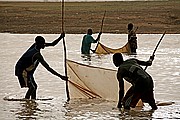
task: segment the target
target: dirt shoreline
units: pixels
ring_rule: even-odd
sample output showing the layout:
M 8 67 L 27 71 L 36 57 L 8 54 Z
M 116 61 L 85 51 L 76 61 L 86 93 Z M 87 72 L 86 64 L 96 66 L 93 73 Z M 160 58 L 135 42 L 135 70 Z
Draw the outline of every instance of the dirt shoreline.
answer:
M 170 0 L 168 1 L 147 1 L 141 2 L 135 1 L 127 2 L 123 1 L 115 2 L 65 2 L 64 24 L 65 32 L 69 34 L 73 34 L 86 33 L 88 28 L 92 28 L 95 33 L 99 32 L 101 27 L 104 11 L 106 11 L 106 14 L 103 27 L 103 33 L 115 33 L 122 34 L 127 33 L 127 23 L 134 23 L 135 27 L 138 27 L 137 34 L 151 34 L 162 33 L 166 30 L 168 34 L 180 34 L 180 0 Z M 62 29 L 62 10 L 61 3 L 55 2 L 4 2 L 0 2 L 0 33 L 7 33 L 34 34 L 56 34 L 61 33 Z

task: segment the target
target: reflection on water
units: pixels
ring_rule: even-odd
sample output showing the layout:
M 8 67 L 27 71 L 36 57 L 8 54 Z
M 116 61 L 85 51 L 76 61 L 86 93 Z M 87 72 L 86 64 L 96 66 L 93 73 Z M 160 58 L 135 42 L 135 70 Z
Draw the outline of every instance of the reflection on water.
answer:
M 166 35 L 156 52 L 155 59 L 152 66 L 146 70 L 152 75 L 155 85 L 155 100 L 165 102 L 172 101 L 176 103 L 174 104 L 166 106 L 158 106 L 158 110 L 154 111 L 150 111 L 150 106 L 146 105 L 140 110 L 136 109 L 131 111 L 123 111 L 116 108 L 117 103 L 113 101 L 108 101 L 96 99 L 84 100 L 71 100 L 67 104 L 66 101 L 65 82 L 48 72 L 40 64 L 35 74 L 35 79 L 38 85 L 38 90 L 37 97 L 43 96 L 43 98 L 47 98 L 51 97 L 54 99 L 43 101 L 38 100 L 34 102 L 32 101 L 6 101 L 2 99 L 10 94 L 19 98 L 23 98 L 27 89 L 20 89 L 17 79 L 14 75 L 14 65 L 19 58 L 34 41 L 36 35 L 32 34 L 21 34 L 19 35 L 15 34 L 1 33 L 0 41 L 1 45 L 0 49 L 1 53 L 0 66 L 1 73 L 0 74 L 0 119 L 4 120 L 25 119 L 41 119 L 46 120 L 53 119 L 57 120 L 86 119 L 124 119 L 180 119 L 180 54 L 180 34 Z M 100 55 L 92 54 L 90 60 L 86 58 L 82 58 L 80 52 L 81 42 L 83 35 L 79 34 L 74 35 L 70 34 L 65 37 L 67 48 L 67 57 L 72 60 L 89 65 L 97 66 L 107 68 L 116 69 L 112 63 L 112 54 L 106 55 Z M 125 60 L 126 59 L 135 57 L 142 60 L 148 60 L 161 36 L 160 34 L 151 35 L 145 34 L 144 35 L 138 34 L 138 46 L 137 55 L 124 55 Z M 50 66 L 63 75 L 64 73 L 63 48 L 62 41 L 56 46 L 47 48 L 42 51 L 43 56 Z M 123 34 L 122 35 L 114 34 L 102 34 L 101 42 L 111 48 L 118 48 L 124 45 L 127 39 L 127 35 Z M 59 35 L 47 34 L 42 36 L 46 37 L 46 41 L 51 41 L 57 38 Z M 95 45 L 91 46 L 95 48 Z
M 38 116 L 37 111 L 41 111 L 37 108 L 38 104 L 34 101 L 23 101 L 25 102 L 21 102 L 20 105 L 22 106 L 20 110 L 19 111 L 18 109 L 16 114 L 18 115 L 18 118 L 23 119 L 25 118 L 28 119 L 26 118 L 30 119 L 34 119 Z
M 69 119 L 73 117 L 73 119 L 100 119 L 98 120 L 107 119 L 113 119 L 111 120 L 118 119 L 140 119 L 138 118 L 144 119 L 148 119 L 152 118 L 152 113 L 153 115 L 154 111 L 148 110 L 144 110 L 136 108 L 136 109 L 130 111 L 126 110 L 119 109 L 114 106 L 116 106 L 116 102 L 111 101 L 107 101 L 98 99 L 92 99 L 88 100 L 76 100 L 72 101 L 69 103 L 65 105 L 66 110 L 67 108 L 66 118 Z M 115 107 L 112 107 L 113 106 Z

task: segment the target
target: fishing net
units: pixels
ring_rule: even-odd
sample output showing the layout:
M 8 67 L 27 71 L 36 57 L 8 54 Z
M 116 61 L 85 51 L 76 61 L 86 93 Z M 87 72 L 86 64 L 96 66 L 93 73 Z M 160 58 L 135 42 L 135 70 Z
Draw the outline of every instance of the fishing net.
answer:
M 116 70 L 102 68 L 98 67 L 90 66 L 79 63 L 69 60 L 67 60 L 67 66 L 69 81 L 69 89 L 70 97 L 71 99 L 76 98 L 101 98 L 106 100 L 117 101 L 118 101 L 118 96 L 119 90 L 118 85 L 118 81 L 116 78 Z M 125 80 L 124 86 L 125 84 L 125 93 L 128 89 L 132 85 L 127 82 Z M 139 105 L 142 106 L 142 103 Z
M 131 50 L 129 44 L 130 43 L 125 44 L 123 47 L 116 49 L 114 49 L 107 47 L 101 43 L 99 41 L 95 50 L 95 53 L 100 54 L 108 54 L 112 53 L 110 54 L 117 53 L 126 53 L 131 54 Z

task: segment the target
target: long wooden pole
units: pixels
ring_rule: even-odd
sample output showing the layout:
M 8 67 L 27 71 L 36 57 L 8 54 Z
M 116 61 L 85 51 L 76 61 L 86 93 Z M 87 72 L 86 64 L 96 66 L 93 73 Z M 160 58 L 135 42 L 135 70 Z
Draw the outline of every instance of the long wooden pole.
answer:
M 100 32 L 102 32 L 104 21 L 105 16 L 106 12 L 105 10 L 103 17 L 101 27 Z
M 66 58 L 67 60 L 66 51 L 66 46 L 64 37 L 63 38 L 64 53 L 64 60 L 65 74 L 66 78 L 67 76 L 67 69 Z M 65 33 L 64 28 L 64 0 L 62 0 L 62 32 Z M 66 87 L 67 101 L 71 100 L 70 99 L 69 90 L 68 85 L 68 81 L 66 81 Z
M 166 31 L 165 31 L 157 44 L 154 50 L 152 55 L 150 56 L 154 56 L 157 49 L 161 42 L 163 38 L 166 33 Z M 143 69 L 146 70 L 148 66 L 147 66 Z M 150 59 L 151 59 L 151 58 L 150 57 Z
M 103 16 L 101 25 L 100 32 L 102 32 L 104 22 L 106 11 L 105 11 Z M 95 50 L 90 49 L 94 54 L 98 46 L 100 39 L 99 39 L 97 44 Z

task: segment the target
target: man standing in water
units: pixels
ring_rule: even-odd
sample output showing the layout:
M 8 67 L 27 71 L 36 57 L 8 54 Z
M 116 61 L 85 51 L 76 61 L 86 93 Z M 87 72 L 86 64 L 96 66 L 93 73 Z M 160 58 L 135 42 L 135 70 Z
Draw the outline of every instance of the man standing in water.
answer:
M 122 106 L 126 109 L 130 109 L 130 107 L 134 108 L 140 99 L 144 102 L 149 103 L 150 107 L 151 105 L 152 110 L 156 110 L 157 108 L 154 97 L 153 89 L 154 85 L 153 86 L 153 81 L 150 75 L 145 71 L 143 69 L 140 65 L 149 66 L 151 66 L 154 57 L 155 56 L 151 57 L 151 60 L 146 62 L 135 59 L 129 59 L 125 61 L 124 61 L 121 53 L 115 53 L 113 56 L 113 62 L 116 67 L 118 67 L 117 78 L 119 82 L 119 97 L 118 108 L 122 108 Z M 123 78 L 127 81 L 132 84 L 131 88 L 127 91 L 126 95 L 124 97 L 124 82 Z
M 130 46 L 131 50 L 131 53 L 135 53 L 136 55 L 137 44 L 137 40 L 136 33 L 134 32 L 137 32 L 133 30 L 133 25 L 134 24 L 130 23 L 128 25 L 128 42 Z
M 89 55 L 90 54 L 91 44 L 92 43 L 97 43 L 100 38 L 100 37 L 102 33 L 103 32 L 100 32 L 96 40 L 92 37 L 92 32 L 93 34 L 92 29 L 88 29 L 88 31 L 86 35 L 85 34 L 82 41 L 81 52 L 82 54 Z
M 45 48 L 45 45 L 49 46 L 53 46 L 59 42 L 64 36 L 64 34 L 61 34 L 61 35 L 58 39 L 51 43 L 45 43 L 45 39 L 41 36 L 37 36 L 35 39 L 35 44 L 32 45 L 22 56 L 18 61 L 15 67 L 15 74 L 18 78 L 21 88 L 26 87 L 28 87 L 29 88 L 25 96 L 26 99 L 36 99 L 36 95 L 37 85 L 35 81 L 33 76 L 34 72 L 36 69 L 39 63 L 39 62 L 50 72 L 55 75 L 59 77 L 63 80 L 67 80 L 69 79 L 65 76 L 63 76 L 58 73 L 51 68 L 44 59 L 40 52 L 40 50 Z

